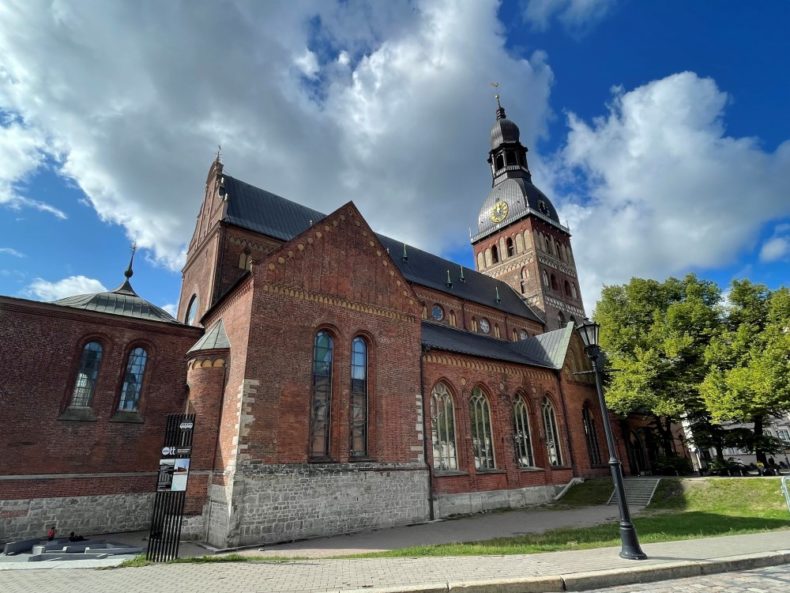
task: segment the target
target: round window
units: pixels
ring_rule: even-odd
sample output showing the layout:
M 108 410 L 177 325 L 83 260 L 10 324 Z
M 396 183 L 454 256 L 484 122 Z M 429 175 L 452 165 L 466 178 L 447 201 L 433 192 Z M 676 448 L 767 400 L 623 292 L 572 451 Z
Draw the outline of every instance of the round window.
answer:
M 437 321 L 442 321 L 444 318 L 444 311 L 442 307 L 438 304 L 434 304 L 432 308 L 432 318 Z
M 522 328 L 519 333 L 519 338 L 522 340 L 526 339 L 530 336 L 528 334 L 525 329 L 524 331 Z
M 479 327 L 481 332 L 487 335 L 490 331 L 490 325 L 488 320 L 484 318 L 482 318 L 479 323 Z

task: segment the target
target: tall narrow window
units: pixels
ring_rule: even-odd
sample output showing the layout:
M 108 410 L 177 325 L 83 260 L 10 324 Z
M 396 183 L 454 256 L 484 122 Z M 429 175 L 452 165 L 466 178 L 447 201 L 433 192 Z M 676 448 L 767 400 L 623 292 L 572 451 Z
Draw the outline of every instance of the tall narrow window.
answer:
M 325 458 L 329 456 L 329 435 L 330 409 L 332 385 L 333 340 L 328 332 L 321 330 L 316 335 L 314 341 L 313 370 L 313 385 L 310 418 L 310 457 L 315 458 Z
M 486 470 L 495 469 L 495 463 L 489 403 L 481 389 L 478 387 L 473 390 L 470 400 L 470 415 L 473 453 L 476 470 Z
M 582 416 L 583 424 L 590 462 L 591 466 L 600 465 L 601 463 L 601 458 L 596 427 L 590 410 L 590 405 L 588 401 L 583 407 Z
M 454 409 L 452 396 L 444 383 L 438 383 L 433 389 L 431 399 L 431 414 L 432 436 L 434 471 L 447 471 L 457 469 L 457 461 L 454 422 Z
M 508 257 L 512 257 L 514 254 L 514 246 L 513 239 L 511 238 L 507 238 L 506 243 L 507 258 Z
M 352 342 L 351 365 L 351 378 L 350 443 L 350 457 L 364 457 L 368 456 L 367 443 L 368 415 L 368 363 L 367 344 L 363 337 L 356 337 Z
M 559 290 L 558 283 L 555 275 L 551 274 L 550 276 L 551 280 L 551 286 L 552 290 L 557 291 Z
M 529 418 L 528 408 L 523 396 L 516 397 L 514 408 L 514 434 L 517 463 L 519 467 L 535 467 L 534 459 L 530 433 Z
M 185 317 L 185 323 L 189 325 L 194 325 L 198 309 L 199 303 L 197 295 L 193 295 L 189 303 Z
M 84 346 L 80 359 L 80 364 L 72 394 L 70 405 L 72 407 L 90 407 L 95 389 L 96 381 L 102 357 L 102 346 L 97 342 L 90 342 Z
M 543 282 L 544 286 L 548 287 L 549 285 L 549 279 L 547 274 L 545 270 L 543 270 L 542 273 Z
M 495 245 L 491 247 L 492 259 L 492 263 L 498 263 L 499 259 L 497 246 Z
M 128 358 L 118 408 L 119 411 L 138 411 L 147 357 L 147 352 L 141 347 L 137 347 L 130 352 Z
M 562 465 L 562 459 L 561 450 L 555 414 L 551 403 L 548 398 L 545 398 L 542 405 L 542 412 L 548 459 L 550 466 L 558 466 Z

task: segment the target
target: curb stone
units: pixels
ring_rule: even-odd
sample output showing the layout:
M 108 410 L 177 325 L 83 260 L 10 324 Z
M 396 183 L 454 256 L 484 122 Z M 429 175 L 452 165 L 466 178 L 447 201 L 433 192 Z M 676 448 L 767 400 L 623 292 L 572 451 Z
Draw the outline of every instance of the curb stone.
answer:
M 416 586 L 370 587 L 362 589 L 342 590 L 338 593 L 556 593 L 567 591 L 582 591 L 624 585 L 635 584 L 753 569 L 790 563 L 790 549 L 773 552 L 748 554 L 713 560 L 698 560 L 682 561 L 642 567 L 637 566 L 626 568 L 542 577 L 528 577 L 516 579 L 498 579 L 485 581 L 436 583 Z

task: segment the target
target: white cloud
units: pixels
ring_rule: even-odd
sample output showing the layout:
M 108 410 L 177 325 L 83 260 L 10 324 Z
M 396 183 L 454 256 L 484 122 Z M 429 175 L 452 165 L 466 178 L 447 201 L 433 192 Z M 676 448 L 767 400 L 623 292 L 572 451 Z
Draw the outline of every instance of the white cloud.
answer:
M 778 225 L 775 229 L 773 235 L 763 245 L 759 254 L 759 259 L 764 262 L 770 262 L 779 261 L 790 256 L 790 225 Z
M 0 255 L 8 255 L 16 257 L 21 258 L 25 257 L 25 254 L 13 248 L 4 247 L 0 247 Z
M 170 304 L 161 305 L 163 306 L 161 308 L 171 315 L 171 316 L 175 318 L 177 311 L 177 307 L 178 307 L 177 303 L 172 303 Z
M 64 278 L 58 281 L 51 282 L 38 277 L 25 289 L 25 294 L 33 298 L 44 301 L 52 301 L 71 296 L 108 291 L 100 281 L 80 275 Z
M 618 0 L 529 0 L 524 4 L 523 15 L 524 19 L 536 29 L 542 31 L 547 30 L 555 17 L 565 28 L 574 33 L 582 33 L 602 20 L 613 8 Z
M 61 174 L 76 181 L 102 219 L 123 225 L 128 235 L 170 268 L 180 267 L 197 211 L 207 170 L 217 144 L 222 144 L 227 173 L 327 213 L 350 199 L 355 201 L 374 228 L 434 250 L 465 244 L 466 232 L 487 192 L 487 137 L 495 115 L 489 80 L 503 81 L 502 100 L 530 143 L 544 130 L 552 74 L 541 53 L 525 59 L 507 53 L 496 1 L 320 2 L 263 3 L 238 0 L 221 3 L 117 3 L 98 0 L 73 3 L 22 0 L 0 3 L 0 109 L 14 113 L 49 139 L 42 151 L 58 157 Z
M 632 276 L 660 278 L 694 269 L 714 268 L 731 262 L 738 253 L 753 247 L 762 225 L 790 214 L 790 142 L 785 142 L 773 152 L 765 152 L 754 138 L 734 138 L 726 135 L 723 118 L 728 96 L 718 89 L 714 81 L 686 72 L 660 79 L 628 92 L 616 88 L 608 115 L 588 123 L 571 114 L 569 118 L 570 131 L 566 146 L 554 164 L 554 185 L 561 186 L 570 180 L 577 185 L 576 194 L 560 204 L 563 218 L 569 218 L 574 236 L 574 246 L 588 310 L 597 298 L 602 284 L 626 282 Z
M 45 155 L 49 149 L 45 137 L 40 131 L 7 117 L 5 121 L 0 121 L 0 205 L 16 210 L 31 208 L 52 214 L 64 220 L 67 216 L 60 210 L 45 202 L 25 196 L 19 185 L 45 164 Z M 2 74 L 0 69 L 0 81 Z

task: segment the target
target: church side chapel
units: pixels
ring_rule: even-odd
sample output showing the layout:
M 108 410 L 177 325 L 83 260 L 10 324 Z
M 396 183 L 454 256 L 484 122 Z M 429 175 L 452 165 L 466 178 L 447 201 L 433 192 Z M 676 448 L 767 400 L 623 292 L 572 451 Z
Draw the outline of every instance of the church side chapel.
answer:
M 0 483 L 1 540 L 39 532 L 48 521 L 85 533 L 147 527 L 166 413 L 187 412 L 197 414 L 184 534 L 223 547 L 275 542 L 405 524 L 499 508 L 513 508 L 549 501 L 574 478 L 608 475 L 602 422 L 586 355 L 573 323 L 585 317 L 568 228 L 562 225 L 552 202 L 532 183 L 526 148 L 498 100 L 489 155 L 493 187 L 482 205 L 472 242 L 476 271 L 375 232 L 351 201 L 326 215 L 261 189 L 227 174 L 219 157 L 212 163 L 184 269 L 176 320 L 135 294 L 127 280 L 117 291 L 42 303 L 0 296 L 0 355 L 4 372 L 0 442 L 3 479 Z M 44 362 L 35 370 L 17 363 L 35 359 Z M 44 403 L 34 408 L 26 404 L 31 396 Z

